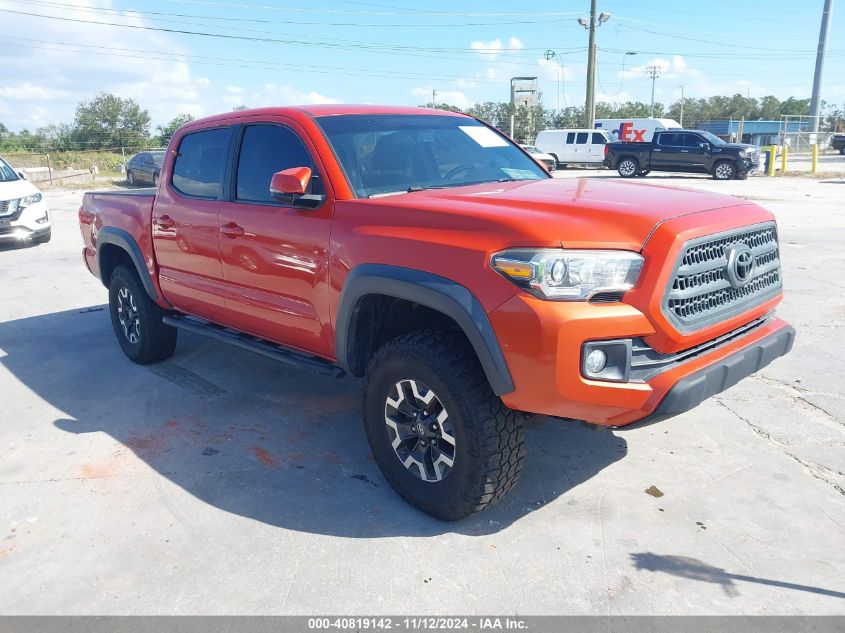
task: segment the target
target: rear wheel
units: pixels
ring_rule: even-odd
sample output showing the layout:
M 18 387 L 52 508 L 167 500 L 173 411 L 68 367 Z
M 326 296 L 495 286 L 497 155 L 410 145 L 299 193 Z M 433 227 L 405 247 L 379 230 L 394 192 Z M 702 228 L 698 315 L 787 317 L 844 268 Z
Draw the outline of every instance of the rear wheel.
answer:
M 440 520 L 454 521 L 485 508 L 505 496 L 517 482 L 525 453 L 521 420 L 516 412 L 507 408 L 492 391 L 472 348 L 459 332 L 424 330 L 395 338 L 384 345 L 370 361 L 364 395 L 364 425 L 375 459 L 387 481 L 404 500 Z
M 736 175 L 736 168 L 733 162 L 729 160 L 721 160 L 715 164 L 712 175 L 715 180 L 732 180 Z
M 841 155 L 845 155 L 845 145 L 841 148 L 840 148 L 839 152 Z
M 633 177 L 637 175 L 639 171 L 639 165 L 636 159 L 627 157 L 624 158 L 618 163 L 617 170 L 620 176 L 627 178 Z
M 169 358 L 174 352 L 177 339 L 177 330 L 163 323 L 162 318 L 166 314 L 149 296 L 134 271 L 125 266 L 118 266 L 112 274 L 109 285 L 109 309 L 114 331 L 119 344 L 127 357 L 139 364 L 149 364 Z

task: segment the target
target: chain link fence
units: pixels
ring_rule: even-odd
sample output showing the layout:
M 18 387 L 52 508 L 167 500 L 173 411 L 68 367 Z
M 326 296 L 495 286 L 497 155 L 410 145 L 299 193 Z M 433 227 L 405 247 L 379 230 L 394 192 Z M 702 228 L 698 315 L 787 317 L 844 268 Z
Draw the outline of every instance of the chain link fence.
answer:
M 124 174 L 124 164 L 138 152 L 159 150 L 164 148 L 140 147 L 142 148 L 116 148 L 93 150 L 42 152 L 5 152 L 4 157 L 12 167 L 23 172 L 30 181 L 39 182 L 61 183 L 68 179 L 80 181 L 86 176 L 92 179 L 99 174 Z

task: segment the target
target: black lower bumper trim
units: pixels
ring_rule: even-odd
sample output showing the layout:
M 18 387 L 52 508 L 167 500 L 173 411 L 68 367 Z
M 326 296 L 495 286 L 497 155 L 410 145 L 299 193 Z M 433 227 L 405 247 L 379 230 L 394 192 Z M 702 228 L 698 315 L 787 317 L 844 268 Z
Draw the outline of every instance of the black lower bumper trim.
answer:
M 679 414 L 694 408 L 707 399 L 730 388 L 741 380 L 766 366 L 776 359 L 788 353 L 792 347 L 795 336 L 794 328 L 786 326 L 755 343 L 733 354 L 714 364 L 685 377 L 672 387 L 652 414 L 635 423 L 626 426 L 627 428 L 647 425 Z

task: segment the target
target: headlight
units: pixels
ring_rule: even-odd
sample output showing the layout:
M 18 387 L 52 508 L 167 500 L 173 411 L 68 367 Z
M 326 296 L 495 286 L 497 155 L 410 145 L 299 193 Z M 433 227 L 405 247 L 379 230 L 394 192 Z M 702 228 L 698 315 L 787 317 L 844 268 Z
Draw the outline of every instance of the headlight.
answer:
M 746 149 L 740 149 L 739 152 L 739 156 L 744 158 L 745 157 L 748 155 L 748 150 Z
M 584 251 L 557 249 L 514 249 L 495 254 L 491 261 L 492 268 L 520 287 L 544 299 L 579 301 L 589 300 L 594 294 L 606 292 L 625 292 L 634 286 L 642 268 L 643 258 L 639 254 L 628 251 L 598 250 Z
M 43 196 L 40 192 L 32 194 L 25 197 L 20 200 L 20 206 L 24 207 L 32 205 L 37 203 L 41 201 Z

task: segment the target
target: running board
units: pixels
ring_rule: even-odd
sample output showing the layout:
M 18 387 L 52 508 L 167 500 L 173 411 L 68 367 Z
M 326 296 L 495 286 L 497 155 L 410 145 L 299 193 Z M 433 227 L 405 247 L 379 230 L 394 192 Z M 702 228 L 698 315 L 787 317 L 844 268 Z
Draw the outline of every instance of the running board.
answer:
M 298 352 L 224 326 L 220 326 L 198 318 L 179 315 L 165 315 L 162 320 L 164 324 L 222 341 L 243 349 L 250 351 L 297 368 L 305 368 L 320 374 L 337 378 L 343 378 L 346 373 L 342 368 L 323 359 Z

